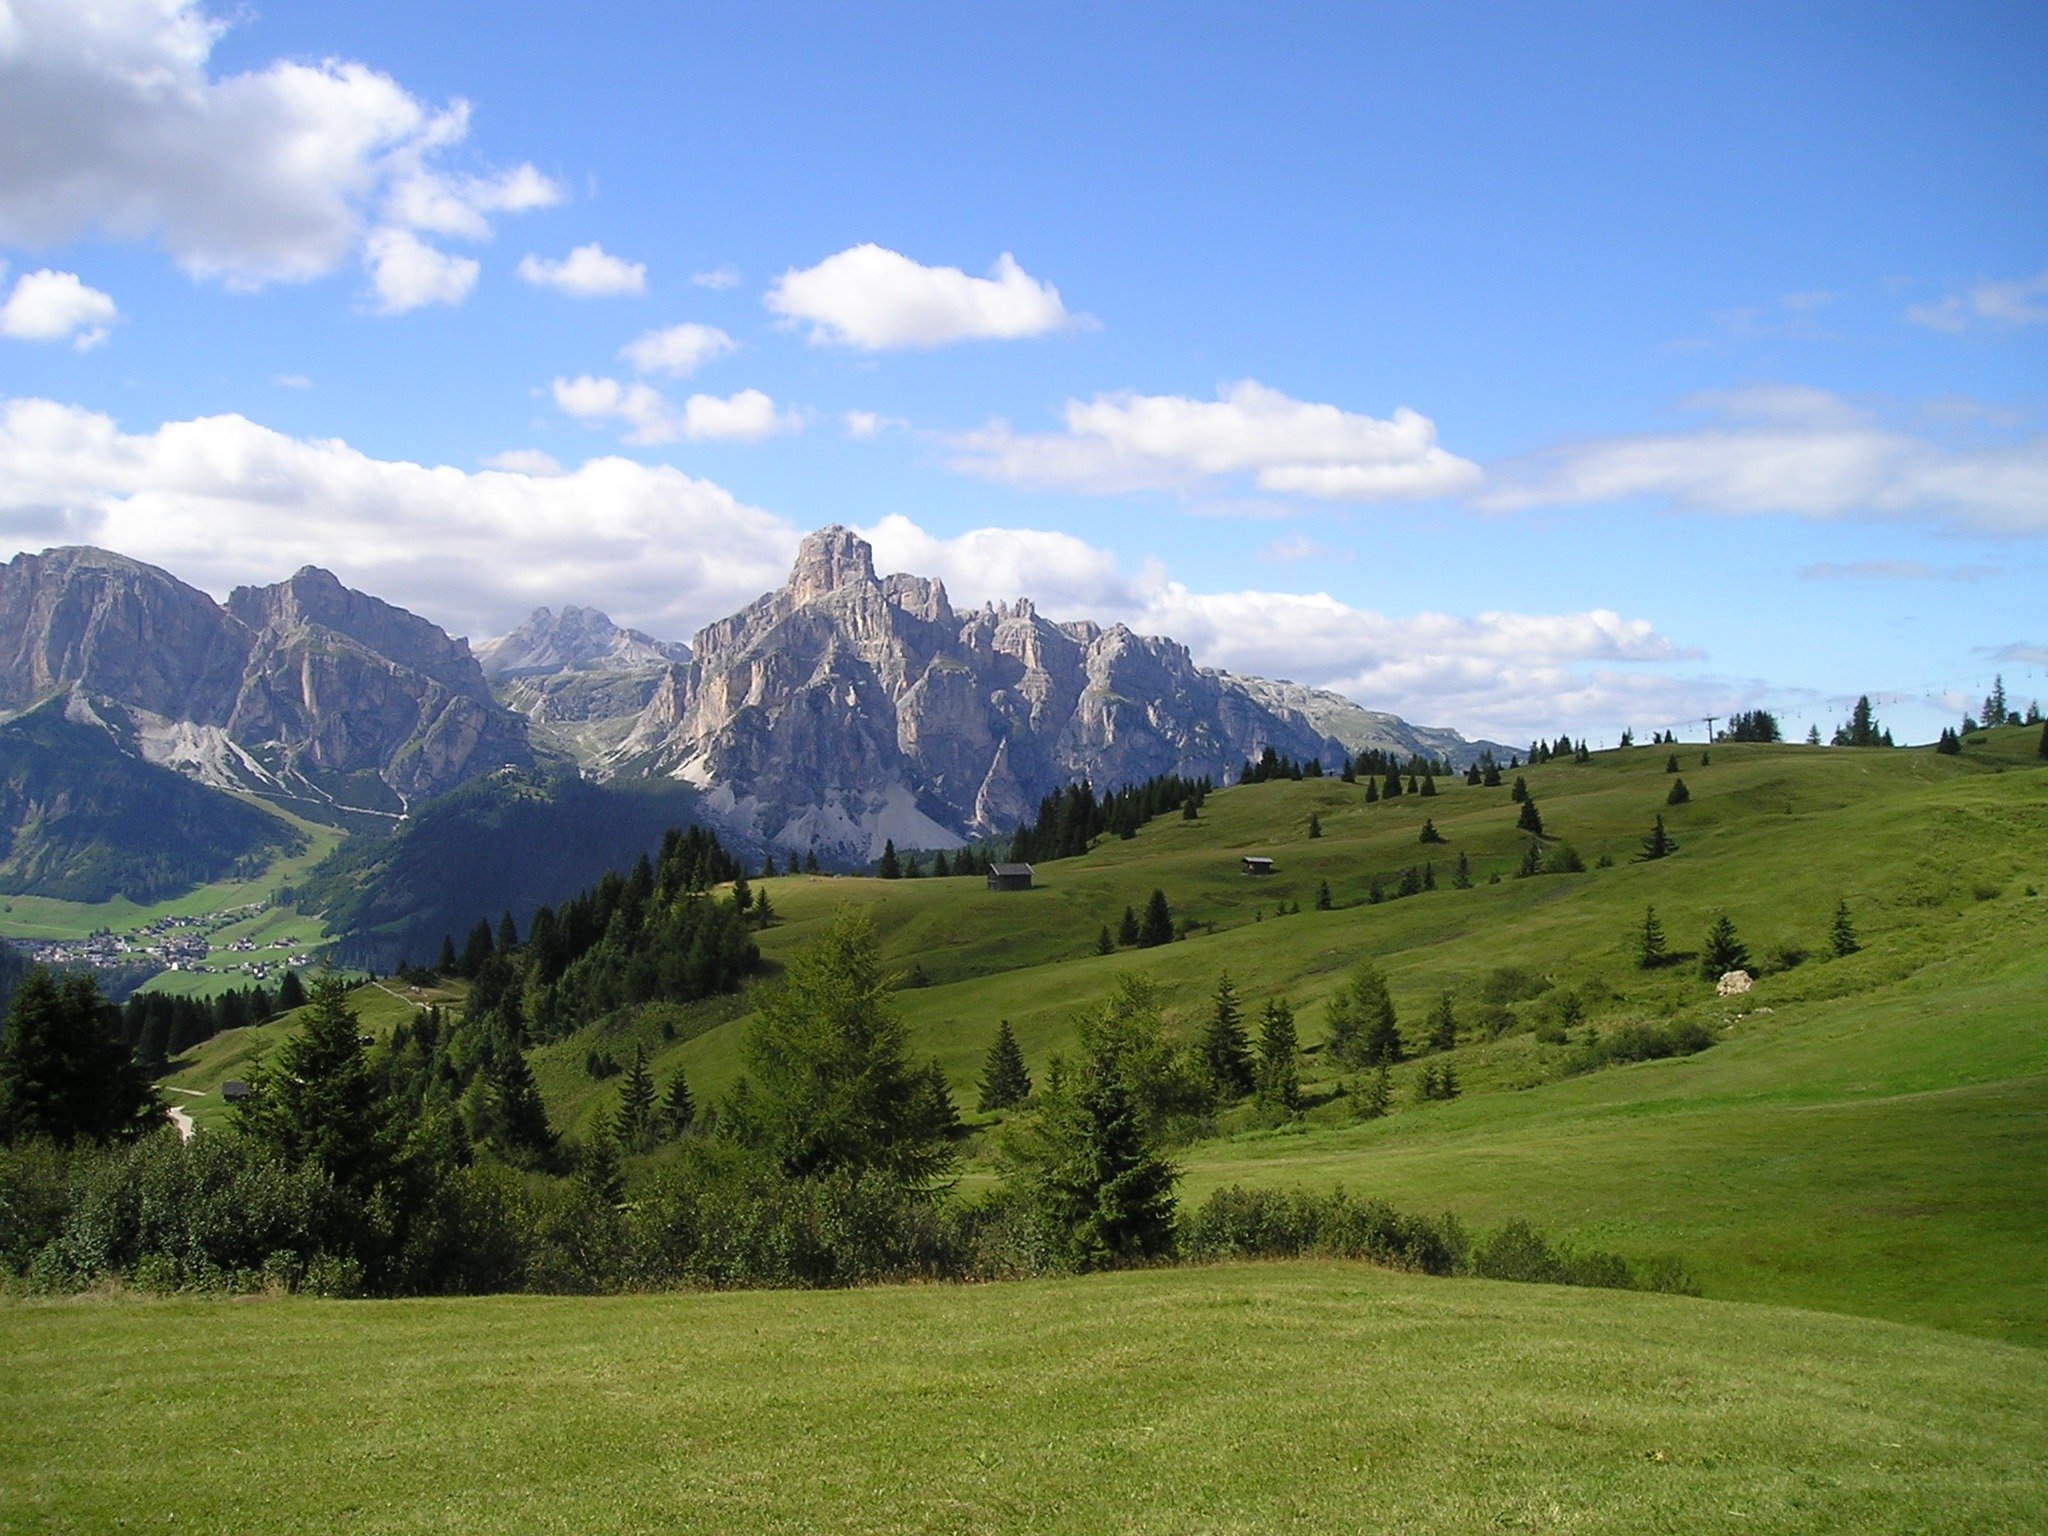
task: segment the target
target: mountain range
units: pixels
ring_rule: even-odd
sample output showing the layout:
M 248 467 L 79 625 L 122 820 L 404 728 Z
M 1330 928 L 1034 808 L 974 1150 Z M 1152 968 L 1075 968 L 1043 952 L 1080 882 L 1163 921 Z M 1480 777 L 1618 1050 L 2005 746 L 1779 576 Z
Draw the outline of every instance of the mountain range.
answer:
M 936 849 L 1009 832 L 1050 792 L 1084 776 L 1104 788 L 1168 772 L 1222 779 L 1266 748 L 1327 761 L 1368 748 L 1465 764 L 1491 745 L 1368 710 L 1335 693 L 1198 666 L 1184 645 L 1117 625 L 1046 619 L 1028 599 L 956 610 L 937 579 L 877 572 L 869 543 L 836 525 L 803 540 L 787 582 L 682 644 L 621 627 L 591 607 L 540 608 L 519 628 L 476 647 L 313 566 L 271 586 L 235 588 L 224 604 L 160 569 L 108 551 L 74 547 L 18 556 L 0 568 L 0 719 L 55 714 L 138 762 L 355 827 L 396 819 L 496 769 L 569 771 L 612 788 L 665 783 L 696 791 L 690 803 L 739 847 L 813 852 L 826 863 L 863 864 L 885 843 Z M 75 806 L 51 787 L 51 727 L 38 733 L 35 810 L 45 849 L 90 846 L 109 809 L 52 841 L 50 828 Z M 175 848 L 152 850 L 156 869 L 202 868 Z M 61 879 L 61 855 L 40 856 L 34 867 Z M 103 754 L 92 755 L 98 785 L 111 784 Z

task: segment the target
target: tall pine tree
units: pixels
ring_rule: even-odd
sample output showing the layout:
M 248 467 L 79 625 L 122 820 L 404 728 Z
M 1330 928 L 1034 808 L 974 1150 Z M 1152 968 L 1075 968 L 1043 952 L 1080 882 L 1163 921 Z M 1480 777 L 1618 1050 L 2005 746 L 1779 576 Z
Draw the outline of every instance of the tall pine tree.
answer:
M 1262 1016 L 1259 1058 L 1256 1077 L 1256 1094 L 1261 1103 L 1293 1114 L 1300 1106 L 1300 1095 L 1297 1030 L 1291 1008 L 1282 998 L 1267 1003 Z
M 1227 972 L 1219 978 L 1201 1044 L 1202 1060 L 1217 1095 L 1226 1100 L 1241 1098 L 1254 1089 L 1256 1078 L 1247 1036 L 1241 1020 L 1241 1012 L 1233 984 Z
M 1032 1083 L 1009 1020 L 1000 1020 L 997 1034 L 989 1049 L 980 1083 L 979 1109 L 984 1112 L 1014 1108 L 1024 1103 L 1031 1093 Z

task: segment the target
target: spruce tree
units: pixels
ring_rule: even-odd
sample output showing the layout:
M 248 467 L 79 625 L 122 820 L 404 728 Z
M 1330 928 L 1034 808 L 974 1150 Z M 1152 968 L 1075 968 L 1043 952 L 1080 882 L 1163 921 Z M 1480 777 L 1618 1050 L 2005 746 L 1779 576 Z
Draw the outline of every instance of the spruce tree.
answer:
M 1291 1008 L 1283 999 L 1274 999 L 1265 1006 L 1262 1018 L 1256 1093 L 1260 1103 L 1292 1113 L 1300 1108 L 1297 1031 Z
M 1099 955 L 1107 955 L 1113 953 L 1115 946 L 1115 940 L 1107 923 L 1101 926 L 1096 945 L 1096 950 Z
M 8 1005 L 0 1048 L 0 1145 L 42 1138 L 65 1145 L 81 1141 L 102 1142 L 136 1136 L 161 1122 L 163 1107 L 115 1029 L 110 1027 L 105 1006 L 92 976 L 74 973 L 57 978 L 41 965 L 29 967 Z
M 1139 922 L 1133 908 L 1127 904 L 1119 926 L 1118 933 L 1118 944 L 1123 947 L 1132 947 L 1138 945 L 1140 934 Z
M 519 942 L 517 928 L 510 910 L 504 910 L 496 934 L 496 945 L 498 953 L 509 953 L 517 948 Z
M 1674 775 L 1681 771 L 1676 752 L 1672 752 L 1667 757 L 1664 772 Z
M 602 1206 L 615 1208 L 623 1202 L 625 1190 L 618 1146 L 607 1126 L 600 1124 L 585 1144 L 578 1159 L 577 1182 L 591 1199 Z
M 1420 792 L 1423 797 L 1435 797 L 1438 793 L 1434 773 L 1423 776 Z
M 1686 804 L 1691 796 L 1683 778 L 1677 778 L 1672 781 L 1667 797 L 1667 805 L 1676 806 Z
M 679 1070 L 672 1079 L 662 1098 L 660 1117 L 663 1130 L 671 1138 L 680 1137 L 690 1129 L 696 1118 L 695 1102 L 684 1073 Z
M 459 961 L 451 935 L 444 934 L 435 967 L 437 974 L 444 977 L 457 975 Z
M 1031 1093 L 1031 1079 L 1009 1021 L 1000 1020 L 998 1032 L 987 1054 L 984 1071 L 979 1083 L 979 1109 L 984 1112 L 1014 1108 L 1024 1103 Z
M 1382 799 L 1396 799 L 1403 793 L 1401 777 L 1397 769 L 1389 766 L 1382 787 Z
M 1510 798 L 1512 803 L 1522 803 L 1528 799 L 1529 793 L 1524 776 L 1518 775 L 1512 785 Z
M 553 1159 L 558 1141 L 548 1121 L 542 1099 L 518 1042 L 494 1027 L 484 1072 L 493 1122 L 487 1137 L 509 1161 L 531 1168 Z
M 1544 861 L 1541 843 L 1532 840 L 1526 848 L 1522 859 L 1516 871 L 1516 878 L 1530 878 L 1542 873 Z
M 1717 980 L 1728 971 L 1746 969 L 1749 963 L 1746 949 L 1739 940 L 1731 920 L 1724 914 L 1718 916 L 1708 933 L 1702 953 L 1701 974 L 1705 980 Z
M 917 1105 L 914 1114 L 923 1135 L 936 1144 L 946 1144 L 957 1138 L 961 1129 L 960 1117 L 941 1063 L 937 1058 L 931 1058 L 917 1081 L 916 1088 Z
M 1447 841 L 1434 825 L 1433 818 L 1426 818 L 1419 836 L 1419 841 L 1424 844 L 1443 844 Z
M 1047 1086 L 1046 1103 L 1024 1146 L 1027 1188 L 1060 1238 L 1068 1264 L 1089 1271 L 1152 1258 L 1171 1249 L 1177 1172 L 1150 1144 L 1140 1112 L 1114 1063 L 1090 1059 L 1072 1079 L 1061 1073 Z
M 651 1150 L 655 1138 L 657 1094 L 647 1063 L 644 1045 L 636 1044 L 632 1062 L 622 1079 L 620 1100 L 614 1121 L 614 1135 L 623 1153 L 638 1153 Z
M 878 865 L 878 876 L 884 879 L 896 879 L 901 877 L 902 873 L 901 861 L 893 843 L 893 839 L 885 839 L 885 846 Z
M 460 962 L 460 974 L 473 980 L 496 951 L 491 925 L 485 920 L 480 918 L 469 934 Z
M 1377 803 L 1381 798 L 1378 782 L 1376 778 L 1368 778 L 1366 782 L 1366 789 L 1365 798 L 1367 803 Z
M 1454 1000 L 1450 991 L 1444 991 L 1440 995 L 1430 1021 L 1429 1043 L 1432 1050 L 1449 1051 L 1455 1048 L 1457 1028 Z
M 1834 914 L 1831 935 L 1832 950 L 1836 957 L 1846 957 L 1857 952 L 1861 947 L 1854 930 L 1845 898 L 1840 898 Z
M 1322 911 L 1328 911 L 1332 909 L 1332 894 L 1327 879 L 1319 880 L 1315 901 L 1315 910 Z
M 1213 997 L 1210 1016 L 1202 1037 L 1201 1054 L 1206 1071 L 1218 1096 L 1226 1100 L 1241 1098 L 1256 1086 L 1256 1075 L 1236 993 L 1227 972 L 1221 975 Z
M 1642 850 L 1638 856 L 1638 861 L 1649 861 L 1663 858 L 1676 851 L 1678 845 L 1668 836 L 1660 812 L 1655 818 L 1652 831 L 1643 841 Z
M 1540 838 L 1544 835 L 1543 824 L 1540 814 L 1532 797 L 1525 797 L 1522 802 L 1522 808 L 1517 822 L 1518 830 L 1528 833 L 1533 837 Z
M 1309 819 L 1307 829 L 1307 838 L 1312 839 L 1319 839 L 1322 835 L 1322 831 L 1319 814 L 1313 811 Z
M 1139 947 L 1156 947 L 1171 942 L 1174 937 L 1170 907 L 1162 890 L 1155 888 L 1151 894 L 1138 937 Z
M 1462 890 L 1472 888 L 1473 882 L 1468 859 L 1466 854 L 1462 849 L 1459 853 L 1453 876 L 1453 888 Z
M 315 981 L 302 1025 L 251 1078 L 249 1095 L 235 1106 L 240 1131 L 290 1165 L 310 1163 L 328 1174 L 340 1188 L 362 1200 L 389 1177 L 397 1149 L 389 1106 L 371 1072 L 359 1037 L 360 1023 L 348 999 L 348 983 L 330 974 Z
M 1664 932 L 1652 906 L 1647 906 L 1643 923 L 1638 932 L 1636 962 L 1640 969 L 1654 969 L 1664 964 L 1668 957 Z

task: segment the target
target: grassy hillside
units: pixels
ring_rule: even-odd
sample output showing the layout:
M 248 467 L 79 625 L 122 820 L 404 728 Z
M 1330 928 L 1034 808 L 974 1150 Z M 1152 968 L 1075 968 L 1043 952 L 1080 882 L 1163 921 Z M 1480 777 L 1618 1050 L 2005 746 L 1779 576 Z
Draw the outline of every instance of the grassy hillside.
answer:
M 358 1303 L 69 1302 L 0 1308 L 0 1389 L 15 1427 L 0 1445 L 0 1518 L 11 1526 L 380 1531 L 1342 1531 L 2023 1531 L 2048 1522 L 2040 1459 L 2048 1386 L 2038 1352 L 1927 1330 L 1763 1307 L 1401 1276 L 1349 1264 L 1308 1263 L 1147 1272 L 1015 1285 L 618 1298 Z
M 1726 745 L 1680 753 L 1691 801 L 1671 807 L 1663 747 L 1527 771 L 1547 828 L 1587 862 L 1585 873 L 1513 878 L 1525 845 L 1508 791 L 1446 784 L 1438 796 L 1365 804 L 1362 786 L 1311 780 L 1220 790 L 1195 823 L 1168 817 L 1079 859 L 1043 864 L 1034 892 L 992 895 L 978 881 L 782 877 L 763 882 L 783 920 L 761 936 L 771 961 L 804 944 L 841 901 L 871 906 L 893 962 L 934 982 L 899 994 L 919 1051 L 938 1056 L 965 1107 L 998 1019 L 1011 1019 L 1034 1072 L 1074 1040 L 1074 1020 L 1128 971 L 1155 979 L 1178 1029 L 1197 1028 L 1219 973 L 1231 973 L 1250 1016 L 1271 996 L 1291 999 L 1302 1022 L 1309 1109 L 1298 1123 L 1260 1129 L 1239 1109 L 1179 1153 L 1189 1198 L 1226 1183 L 1343 1187 L 1486 1226 L 1520 1215 L 1565 1238 L 1630 1254 L 1680 1257 L 1713 1297 L 1795 1303 L 2048 1344 L 2048 1196 L 2035 1171 L 2048 1162 L 2048 1044 L 2037 1005 L 2048 984 L 2048 774 L 2034 755 L 2038 732 L 2009 731 L 1962 755 Z M 593 1048 L 623 1059 L 644 1042 L 660 1077 L 684 1069 L 702 1100 L 733 1081 L 749 1003 L 743 998 L 649 1011 L 534 1052 L 534 1070 L 557 1126 L 580 1135 L 618 1092 L 584 1070 Z M 1326 1001 L 1362 956 L 1386 966 L 1411 1048 L 1440 993 L 1450 992 L 1459 1021 L 1456 1102 L 1416 1102 L 1417 1061 L 1395 1070 L 1392 1114 L 1369 1121 L 1320 1045 Z M 1699 1021 L 1717 1042 L 1699 1055 L 1570 1075 L 1588 1037 L 1632 1022 Z M 1098 956 L 1095 936 L 1158 885 L 1195 929 L 1182 943 Z M 1731 916 L 1762 974 L 1747 997 L 1720 1001 L 1688 955 L 1720 912 Z M 202 1050 L 175 1082 L 204 1089 L 241 1070 L 279 1026 Z M 1677 961 L 1648 973 L 1635 967 L 1635 933 L 1654 903 Z M 1366 894 L 1432 859 L 1439 889 L 1372 906 Z M 1632 855 L 1659 812 L 1681 846 L 1672 858 L 1637 863 Z M 1831 956 L 1828 926 L 1844 899 L 1864 947 L 1846 960 Z M 987 1137 L 969 1142 L 968 1187 L 992 1177 Z M 1273 855 L 1281 872 L 1266 880 L 1237 873 L 1243 852 Z M 1450 840 L 1441 848 L 1417 841 L 1425 816 Z M 1448 888 L 1461 850 L 1476 884 Z M 1312 910 L 1326 879 L 1334 909 Z
M 1081 859 L 1044 864 L 1030 894 L 989 894 L 978 880 L 883 881 L 784 877 L 764 883 L 784 920 L 761 939 L 771 957 L 790 953 L 840 901 L 871 905 L 893 959 L 935 983 L 900 994 L 920 1051 L 938 1055 L 965 1106 L 997 1020 L 1010 1018 L 1035 1072 L 1073 1040 L 1074 1018 L 1129 970 L 1155 978 L 1184 1029 L 1196 1028 L 1219 973 L 1229 970 L 1248 1009 L 1285 995 L 1301 1017 L 1311 1109 L 1298 1126 L 1256 1131 L 1231 1120 L 1181 1154 L 1192 1196 L 1224 1182 L 1334 1184 L 1486 1223 L 1518 1213 L 1582 1242 L 1684 1258 L 1712 1295 L 1799 1302 L 2048 1343 L 2048 1302 L 2032 1279 L 2048 1267 L 2048 1197 L 2031 1171 L 2048 1162 L 2048 1047 L 2035 1002 L 2048 988 L 2048 777 L 2034 754 L 2039 732 L 2004 731 L 1957 759 L 1921 752 L 1717 746 L 1703 768 L 1698 746 L 1680 753 L 1690 803 L 1667 806 L 1666 749 L 1640 748 L 1526 771 L 1547 829 L 1589 865 L 1584 874 L 1513 878 L 1525 845 L 1508 792 L 1447 784 L 1438 796 L 1366 805 L 1361 788 L 1326 779 L 1221 790 L 1193 824 L 1169 817 Z M 1414 1103 L 1415 1062 L 1396 1070 L 1394 1113 L 1366 1123 L 1318 1047 L 1325 1003 L 1359 958 L 1385 965 L 1412 1046 L 1437 996 L 1449 990 L 1461 1022 L 1455 1103 Z M 691 1018 L 580 1037 L 537 1054 L 536 1071 L 558 1121 L 578 1128 L 616 1092 L 581 1071 L 592 1042 L 617 1054 L 645 1041 L 661 1074 L 683 1068 L 701 1096 L 735 1077 L 745 1007 L 708 1005 Z M 1720 1042 L 1699 1056 L 1565 1075 L 1586 1034 L 1629 1021 L 1701 1020 Z M 1158 885 L 1199 930 L 1169 947 L 1096 956 L 1096 934 Z M 1747 998 L 1721 1002 L 1691 962 L 1707 926 L 1729 913 L 1762 975 Z M 1678 957 L 1655 972 L 1635 968 L 1634 934 L 1654 903 Z M 1370 906 L 1365 894 L 1429 858 L 1439 889 Z M 1539 994 L 1508 1003 L 1509 1032 L 1490 1038 L 1487 993 L 1505 969 Z M 1833 959 L 1828 928 L 1837 900 L 1847 899 L 1863 951 Z M 1633 861 L 1659 812 L 1681 847 L 1668 860 Z M 1584 1015 L 1557 1045 L 1539 1041 L 1568 993 Z M 1243 852 L 1275 856 L 1280 873 L 1260 880 L 1236 872 Z M 1475 874 L 1472 890 L 1447 888 L 1460 850 Z M 1416 840 L 1426 816 L 1450 841 L 1432 849 Z M 1324 879 L 1335 909 L 1312 910 Z
M 59 699 L 0 725 L 0 893 L 36 895 L 74 902 L 103 903 L 116 896 L 143 903 L 184 895 L 198 884 L 259 873 L 277 857 L 302 851 L 306 839 L 291 823 L 231 794 L 201 785 L 123 752 L 102 728 L 68 720 Z

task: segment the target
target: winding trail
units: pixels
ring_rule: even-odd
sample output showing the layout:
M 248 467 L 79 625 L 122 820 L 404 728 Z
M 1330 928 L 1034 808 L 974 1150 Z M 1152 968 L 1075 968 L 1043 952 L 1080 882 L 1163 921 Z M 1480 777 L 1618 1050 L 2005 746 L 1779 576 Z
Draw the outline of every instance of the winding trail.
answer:
M 183 1107 L 173 1104 L 166 1107 L 167 1117 L 177 1129 L 182 1141 L 189 1142 L 196 1133 L 197 1128 L 189 1113 Z M 205 1097 L 204 1090 L 170 1087 L 167 1091 L 201 1098 Z

